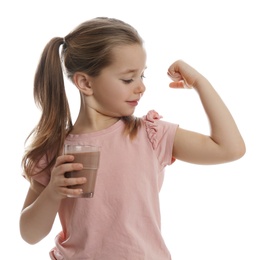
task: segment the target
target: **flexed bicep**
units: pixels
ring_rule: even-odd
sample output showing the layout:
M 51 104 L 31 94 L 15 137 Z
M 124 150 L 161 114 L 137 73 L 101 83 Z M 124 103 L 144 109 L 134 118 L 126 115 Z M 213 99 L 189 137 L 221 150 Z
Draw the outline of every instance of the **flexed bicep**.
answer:
M 198 133 L 180 128 L 176 132 L 174 141 L 173 150 L 173 156 L 179 160 L 191 163 L 198 164 L 217 164 L 226 162 L 227 160 L 224 149 L 218 144 L 209 136 Z

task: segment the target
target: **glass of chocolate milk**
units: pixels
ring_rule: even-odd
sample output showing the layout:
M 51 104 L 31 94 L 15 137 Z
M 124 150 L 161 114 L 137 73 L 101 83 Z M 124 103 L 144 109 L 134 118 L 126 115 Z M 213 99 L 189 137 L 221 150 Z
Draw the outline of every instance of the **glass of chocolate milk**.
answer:
M 87 180 L 86 183 L 78 185 L 69 186 L 69 188 L 75 189 L 76 188 L 80 188 L 84 191 L 81 195 L 75 196 L 68 196 L 71 197 L 92 198 L 94 195 L 96 181 L 100 158 L 100 148 L 95 146 L 87 145 L 70 145 L 66 144 L 64 147 L 64 154 L 69 154 L 74 156 L 74 163 L 79 163 L 83 164 L 83 169 L 79 171 L 66 172 L 65 175 L 66 178 L 77 177 L 86 177 Z

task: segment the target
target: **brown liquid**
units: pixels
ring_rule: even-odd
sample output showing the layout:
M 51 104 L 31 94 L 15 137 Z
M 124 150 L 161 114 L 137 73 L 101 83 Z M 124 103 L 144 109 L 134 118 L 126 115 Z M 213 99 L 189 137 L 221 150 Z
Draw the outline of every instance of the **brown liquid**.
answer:
M 97 173 L 98 165 L 99 167 L 100 152 L 88 152 L 86 153 L 77 153 L 71 154 L 75 157 L 73 162 L 82 163 L 84 168 L 82 170 L 78 171 L 69 172 L 65 173 L 65 177 L 68 178 L 74 177 L 75 178 L 82 177 L 86 177 L 87 180 L 86 183 L 78 185 L 69 186 L 69 188 L 74 188 L 72 189 L 80 188 L 83 190 L 83 194 L 77 197 L 81 197 L 92 198 L 94 194 L 95 185 L 96 181 Z

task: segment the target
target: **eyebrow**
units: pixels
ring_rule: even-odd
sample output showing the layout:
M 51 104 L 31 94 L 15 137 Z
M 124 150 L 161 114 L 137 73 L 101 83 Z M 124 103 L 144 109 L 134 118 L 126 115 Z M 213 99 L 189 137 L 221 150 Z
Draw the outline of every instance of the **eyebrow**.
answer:
M 126 70 L 120 73 L 121 74 L 125 74 L 134 73 L 138 71 L 138 69 L 130 69 Z M 147 65 L 144 69 L 145 71 L 147 69 Z

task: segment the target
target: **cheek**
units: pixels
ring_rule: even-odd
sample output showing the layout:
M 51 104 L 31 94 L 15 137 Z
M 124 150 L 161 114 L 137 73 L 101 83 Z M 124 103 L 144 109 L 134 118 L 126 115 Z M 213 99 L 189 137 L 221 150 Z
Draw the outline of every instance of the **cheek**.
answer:
M 110 83 L 106 83 L 102 84 L 96 88 L 95 87 L 94 93 L 94 97 L 101 105 L 114 104 L 118 102 L 119 101 L 121 101 L 126 98 L 126 94 L 124 90 L 124 86 L 121 86 L 116 83 L 116 84 L 109 82 Z

